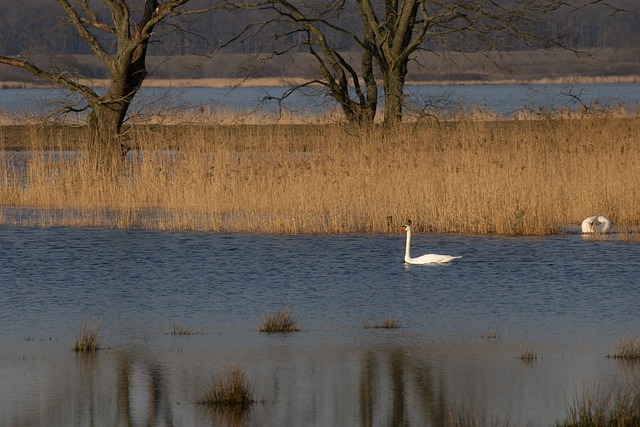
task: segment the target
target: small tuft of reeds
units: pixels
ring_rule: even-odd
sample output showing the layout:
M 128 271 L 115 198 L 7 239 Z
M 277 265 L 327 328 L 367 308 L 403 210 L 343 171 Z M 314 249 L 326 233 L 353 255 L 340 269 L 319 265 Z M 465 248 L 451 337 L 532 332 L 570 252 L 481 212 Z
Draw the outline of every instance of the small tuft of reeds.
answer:
M 448 417 L 445 421 L 443 425 L 447 427 L 486 427 L 493 426 L 498 427 L 500 426 L 505 427 L 509 427 L 510 424 L 508 420 L 503 420 L 497 419 L 489 420 L 484 414 L 478 415 L 471 406 L 468 406 L 459 412 L 449 411 Z
M 204 334 L 205 332 L 201 330 L 197 329 L 190 328 L 184 325 L 178 323 L 174 323 L 172 329 L 165 331 L 165 334 L 170 335 L 177 336 L 200 335 Z
M 79 336 L 76 340 L 72 351 L 81 352 L 94 352 L 100 350 L 100 338 L 99 334 L 100 330 L 100 324 L 93 322 L 85 322 L 82 326 Z
M 619 345 L 614 350 L 608 357 L 616 359 L 627 360 L 640 360 L 640 338 L 633 338 L 623 337 L 620 341 Z
M 376 322 L 370 324 L 367 322 L 364 323 L 364 328 L 385 329 L 393 329 L 402 328 L 401 322 L 397 319 L 391 316 L 387 316 L 384 320 Z
M 588 390 L 584 392 L 582 397 L 576 397 L 574 403 L 568 409 L 568 415 L 565 419 L 556 421 L 556 426 L 561 427 L 566 427 L 591 426 L 595 427 L 606 426 L 640 426 L 640 390 L 637 384 L 634 386 L 619 387 L 613 388 L 606 396 L 600 396 L 598 390 Z
M 260 327 L 260 332 L 275 333 L 282 333 L 299 331 L 299 327 L 297 319 L 292 315 L 290 305 L 282 308 L 279 312 L 268 312 L 263 315 Z
M 527 362 L 532 362 L 537 360 L 537 352 L 533 351 L 532 347 L 527 344 L 525 344 L 522 348 L 521 353 L 519 357 L 520 360 Z
M 481 338 L 486 339 L 496 339 L 500 338 L 500 336 L 498 332 L 494 330 L 488 330 L 490 331 L 485 331 L 481 336 Z
M 219 409 L 246 409 L 255 402 L 252 390 L 252 385 L 248 380 L 247 375 L 237 366 L 232 366 L 226 370 L 220 375 L 214 377 L 212 382 L 208 385 L 203 398 L 199 403 Z

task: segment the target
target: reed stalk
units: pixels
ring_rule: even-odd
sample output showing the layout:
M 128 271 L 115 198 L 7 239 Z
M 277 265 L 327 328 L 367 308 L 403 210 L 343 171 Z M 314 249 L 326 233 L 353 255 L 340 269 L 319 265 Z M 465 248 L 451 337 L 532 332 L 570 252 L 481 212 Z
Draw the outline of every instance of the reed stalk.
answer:
M 565 232 L 565 225 L 579 225 L 584 217 L 596 214 L 609 215 L 621 236 L 637 235 L 640 219 L 640 169 L 640 118 L 606 116 L 582 118 L 564 117 L 504 121 L 471 119 L 403 125 L 389 133 L 377 126 L 361 129 L 335 124 L 299 125 L 134 125 L 130 130 L 130 143 L 135 147 L 126 161 L 109 170 L 95 166 L 85 154 L 86 130 L 29 126 L 23 127 L 28 152 L 0 152 L 0 222 L 44 226 L 56 225 L 77 226 L 136 227 L 166 230 L 234 231 L 277 233 L 381 233 L 396 229 L 407 218 L 412 218 L 418 231 L 511 235 L 541 235 Z

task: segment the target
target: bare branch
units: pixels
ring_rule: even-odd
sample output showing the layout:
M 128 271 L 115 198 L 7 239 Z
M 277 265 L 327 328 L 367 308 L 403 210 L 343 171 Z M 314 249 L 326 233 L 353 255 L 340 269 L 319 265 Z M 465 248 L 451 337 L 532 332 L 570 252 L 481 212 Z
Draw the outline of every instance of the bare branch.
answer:
M 26 60 L 4 56 L 0 56 L 0 64 L 4 64 L 23 69 L 36 76 L 50 82 L 63 87 L 80 94 L 89 100 L 97 100 L 99 96 L 89 87 L 81 84 L 76 80 L 72 78 L 66 73 L 55 73 L 47 71 Z

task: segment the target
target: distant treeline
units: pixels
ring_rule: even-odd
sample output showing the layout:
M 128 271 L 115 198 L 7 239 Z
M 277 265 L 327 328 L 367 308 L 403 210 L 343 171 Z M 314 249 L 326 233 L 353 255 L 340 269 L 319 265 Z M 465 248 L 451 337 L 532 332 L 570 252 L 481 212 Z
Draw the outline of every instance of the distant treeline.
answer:
M 187 77 L 196 78 L 200 75 L 222 77 L 237 76 L 248 71 L 242 69 L 243 59 L 265 48 L 265 41 L 269 35 L 262 34 L 259 38 L 242 38 L 232 43 L 227 43 L 250 22 L 256 22 L 265 18 L 267 11 L 228 12 L 223 10 L 215 10 L 201 15 L 189 15 L 162 25 L 157 32 L 156 42 L 150 46 L 150 56 L 158 58 L 173 57 L 166 61 L 156 61 L 156 77 Z M 97 61 L 91 60 L 92 53 L 87 45 L 65 22 L 64 14 L 55 2 L 48 0 L 1 0 L 0 5 L 0 55 L 24 55 L 54 64 L 58 61 L 64 61 L 66 69 L 70 61 L 79 74 L 91 78 L 101 78 L 106 76 L 104 67 Z M 540 20 L 536 30 L 546 40 L 558 40 L 563 44 L 577 49 L 598 48 L 633 50 L 640 45 L 640 8 L 637 0 L 609 0 L 600 4 L 571 12 L 566 7 Z M 261 74 L 269 76 L 278 75 L 292 63 L 292 57 L 278 58 L 261 69 Z M 348 0 L 346 9 L 340 16 L 350 29 L 361 25 L 354 2 Z M 343 51 L 357 50 L 352 39 L 338 32 L 332 35 L 332 45 Z M 24 74 L 3 65 L 0 69 L 0 80 L 25 79 Z M 520 51 L 547 48 L 543 45 L 520 45 L 510 45 L 508 49 Z M 213 56 L 218 65 L 209 65 L 204 69 L 193 71 L 201 66 L 202 58 Z M 205 0 L 192 0 L 189 5 L 199 7 L 209 6 L 214 2 Z M 615 10 L 628 10 L 636 13 L 619 12 Z M 180 57 L 185 58 L 186 63 L 181 62 Z M 288 36 L 283 34 L 280 41 Z

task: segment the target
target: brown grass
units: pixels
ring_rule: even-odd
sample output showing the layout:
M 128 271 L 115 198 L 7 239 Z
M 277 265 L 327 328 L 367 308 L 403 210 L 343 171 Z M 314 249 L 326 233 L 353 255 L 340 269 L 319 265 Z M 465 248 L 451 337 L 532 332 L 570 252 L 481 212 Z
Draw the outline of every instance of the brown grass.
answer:
M 526 362 L 533 362 L 537 360 L 537 354 L 532 348 L 532 347 L 527 344 L 526 344 L 522 347 L 519 359 Z
M 201 335 L 205 333 L 203 330 L 191 328 L 179 323 L 174 323 L 172 328 L 164 333 L 168 335 L 178 336 L 197 335 Z
M 385 329 L 393 329 L 402 328 L 401 322 L 397 319 L 391 316 L 387 316 L 384 320 L 375 322 L 372 325 L 367 322 L 364 323 L 364 328 Z
M 85 322 L 82 326 L 79 336 L 76 340 L 74 345 L 73 350 L 77 352 L 93 352 L 97 351 L 101 349 L 100 344 L 100 338 L 99 334 L 100 330 L 100 325 L 94 322 Z
M 602 396 L 598 389 L 585 391 L 582 397 L 577 396 L 569 407 L 567 417 L 562 420 L 557 420 L 555 425 L 559 427 L 591 427 L 636 426 L 640 425 L 640 387 L 637 383 L 624 386 L 613 387 L 609 393 Z
M 640 338 L 635 338 L 623 337 L 620 341 L 619 345 L 616 348 L 609 356 L 611 358 L 625 360 L 640 360 Z
M 201 403 L 208 405 L 224 407 L 246 407 L 254 403 L 252 388 L 251 384 L 248 380 L 246 374 L 237 366 L 233 366 L 220 375 L 214 377 L 213 381 L 208 385 Z
M 249 417 L 249 411 L 251 407 L 255 402 L 253 396 L 252 385 L 248 380 L 246 375 L 238 366 L 233 366 L 225 371 L 220 375 L 214 376 L 212 383 L 208 385 L 203 398 L 199 403 L 205 407 L 212 419 L 211 420 L 213 425 L 219 425 L 240 426 L 245 425 Z
M 263 315 L 259 328 L 260 332 L 275 333 L 282 333 L 299 331 L 299 327 L 297 319 L 291 314 L 291 308 L 288 306 L 283 308 L 278 312 L 268 312 Z
M 640 128 L 639 118 L 617 118 L 607 115 L 587 118 L 550 118 L 504 121 L 470 119 L 406 125 L 386 134 L 378 127 L 359 129 L 343 125 L 215 125 L 133 126 L 129 140 L 136 148 L 128 162 L 115 170 L 98 170 L 86 155 L 68 155 L 67 148 L 82 149 L 86 136 L 81 129 L 70 135 L 68 129 L 31 126 L 23 130 L 30 152 L 0 154 L 0 218 L 2 222 L 43 226 L 64 225 L 284 233 L 378 233 L 393 230 L 409 217 L 424 231 L 512 235 L 540 235 L 563 232 L 567 224 L 578 226 L 584 217 L 596 214 L 608 215 L 624 237 L 628 230 L 638 231 L 640 212 L 640 145 L 636 144 Z M 15 141 L 0 129 L 0 147 Z M 19 213 L 7 208 L 27 209 L 32 214 Z

